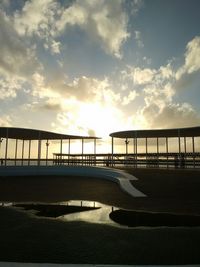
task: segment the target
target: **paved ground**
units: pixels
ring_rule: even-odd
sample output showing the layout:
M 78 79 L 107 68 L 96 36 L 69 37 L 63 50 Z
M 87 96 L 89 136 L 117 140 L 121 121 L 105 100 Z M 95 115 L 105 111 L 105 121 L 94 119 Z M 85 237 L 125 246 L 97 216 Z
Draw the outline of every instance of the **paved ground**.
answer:
M 200 240 L 200 227 L 160 227 L 152 228 L 140 227 L 127 229 L 105 225 L 80 222 L 66 222 L 44 218 L 36 218 L 10 208 L 0 207 L 0 261 L 36 262 L 102 264 L 149 264 L 153 265 L 168 264 L 200 264 L 199 248 Z M 127 170 L 140 179 L 132 182 L 137 188 L 147 194 L 148 198 L 134 198 L 121 191 L 118 185 L 110 181 L 103 181 L 99 179 L 95 179 L 76 177 L 42 177 L 26 177 L 0 178 L 0 200 L 5 201 L 36 201 L 53 202 L 74 199 L 83 199 L 99 201 L 103 203 L 126 208 L 141 209 L 148 211 L 169 211 L 179 213 L 191 213 L 200 214 L 200 178 L 199 171 L 161 170 L 132 170 Z
M 139 179 L 136 181 L 131 181 L 134 186 L 146 194 L 147 194 L 148 198 L 140 199 L 135 199 L 134 203 L 135 209 L 142 209 L 152 211 L 168 212 L 188 214 L 200 214 L 200 170 L 189 170 L 173 169 L 169 170 L 159 169 L 130 169 L 126 170 L 133 174 Z
M 112 182 L 99 179 L 76 177 L 59 177 L 54 176 L 42 177 L 38 176 L 34 177 L 9 177 L 0 179 L 0 201 L 30 201 L 53 202 L 63 201 L 73 199 L 82 200 L 92 200 L 97 201 L 114 206 L 131 209 L 151 211 L 163 211 L 188 214 L 200 214 L 200 171 L 196 170 L 182 170 L 144 169 L 125 169 L 139 179 L 131 182 L 136 188 L 145 193 L 148 197 L 133 198 L 121 190 L 118 185 Z

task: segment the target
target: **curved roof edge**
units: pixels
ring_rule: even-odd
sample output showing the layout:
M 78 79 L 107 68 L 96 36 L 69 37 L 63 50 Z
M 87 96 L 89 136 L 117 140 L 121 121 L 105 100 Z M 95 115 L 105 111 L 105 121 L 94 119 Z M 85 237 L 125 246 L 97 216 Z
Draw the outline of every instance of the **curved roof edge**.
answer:
M 52 140 L 71 139 L 100 139 L 99 137 L 87 136 L 69 135 L 56 133 L 47 131 L 32 129 L 27 128 L 7 127 L 0 127 L 0 138 L 7 138 L 7 137 L 11 139 L 31 140 Z
M 191 137 L 200 136 L 200 126 L 196 126 L 198 127 L 177 128 L 167 129 L 160 129 L 140 130 L 133 130 L 114 132 L 109 135 L 109 136 L 117 138 L 146 138 L 167 137 Z

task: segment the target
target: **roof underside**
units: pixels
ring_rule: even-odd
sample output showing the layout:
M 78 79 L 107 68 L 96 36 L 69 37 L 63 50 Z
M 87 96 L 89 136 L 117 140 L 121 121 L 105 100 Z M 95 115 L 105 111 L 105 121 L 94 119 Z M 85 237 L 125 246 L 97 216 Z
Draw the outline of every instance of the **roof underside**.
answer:
M 82 136 L 68 135 L 51 132 L 38 130 L 32 129 L 23 128 L 5 127 L 0 127 L 0 138 L 20 139 L 23 140 L 52 140 L 71 139 L 99 139 L 98 137 L 86 136 Z
M 120 138 L 147 138 L 166 137 L 189 137 L 200 136 L 200 127 L 192 127 L 188 128 L 170 129 L 165 129 L 145 130 L 134 130 L 115 132 L 110 134 L 111 137 Z

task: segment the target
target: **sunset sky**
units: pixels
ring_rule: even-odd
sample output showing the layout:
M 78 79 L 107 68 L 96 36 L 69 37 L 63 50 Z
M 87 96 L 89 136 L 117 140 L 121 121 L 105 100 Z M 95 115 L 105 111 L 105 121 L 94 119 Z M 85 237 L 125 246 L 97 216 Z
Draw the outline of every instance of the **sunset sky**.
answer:
M 93 135 L 105 137 L 114 131 L 136 129 L 186 127 L 200 125 L 200 0 L 194 0 L 101 0 L 59 0 L 0 0 L 0 9 L 0 126 L 10 126 L 32 128 L 79 135 Z

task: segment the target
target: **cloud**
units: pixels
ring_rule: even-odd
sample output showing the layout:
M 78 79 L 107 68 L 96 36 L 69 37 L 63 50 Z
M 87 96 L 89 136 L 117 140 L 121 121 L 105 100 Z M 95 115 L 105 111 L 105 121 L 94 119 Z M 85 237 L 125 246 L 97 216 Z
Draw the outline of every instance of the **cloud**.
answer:
M 86 24 L 89 15 L 88 13 L 87 6 L 90 7 L 90 5 L 94 5 L 92 3 L 87 5 L 87 3 L 86 1 L 82 1 L 82 5 L 81 2 L 75 1 L 72 5 L 65 9 L 64 9 L 60 18 L 57 22 L 56 20 L 56 28 L 59 32 L 63 32 L 68 25 L 81 25 Z M 95 3 L 96 5 L 96 0 Z
M 1 45 L 0 54 L 0 99 L 3 99 L 12 97 L 12 98 L 16 97 L 18 91 L 23 89 L 22 87 L 27 80 L 28 83 L 31 76 L 35 71 L 35 70 L 41 68 L 35 55 L 35 51 L 34 47 L 27 47 L 24 39 L 20 37 L 13 27 L 12 23 L 5 13 L 0 10 L 0 41 Z
M 87 0 L 79 0 L 73 1 L 71 5 L 63 6 L 58 2 L 53 0 L 43 0 L 39 1 L 33 0 L 26 1 L 21 11 L 16 11 L 13 17 L 14 26 L 19 35 L 24 36 L 28 36 L 30 37 L 35 35 L 44 41 L 44 45 L 46 49 L 50 49 L 52 53 L 60 53 L 60 43 L 54 39 L 62 36 L 66 28 L 74 26 L 79 26 L 82 30 L 86 32 L 91 39 L 101 45 L 102 48 L 109 54 L 111 54 L 117 57 L 121 57 L 122 55 L 120 50 L 123 44 L 130 35 L 127 30 L 128 24 L 128 17 L 123 9 L 122 1 L 120 0 L 111 1 L 103 0 L 95 0 L 91 1 Z M 139 6 L 136 3 L 135 6 Z
M 32 94 L 41 98 L 45 98 L 49 99 L 51 98 L 60 99 L 59 101 L 63 102 L 64 100 L 69 99 L 70 101 L 74 99 L 81 102 L 97 102 L 113 104 L 121 101 L 120 94 L 116 93 L 112 90 L 112 86 L 109 82 L 107 78 L 101 80 L 91 77 L 82 76 L 78 78 L 74 78 L 71 82 L 65 75 L 58 75 L 54 77 L 51 81 L 46 81 L 44 76 L 39 73 L 35 73 L 32 77 L 33 81 L 33 89 Z
M 146 84 L 152 82 L 155 76 L 156 72 L 156 70 L 147 68 L 146 69 L 142 69 L 138 67 L 133 70 L 133 75 L 132 73 L 134 82 L 136 84 L 142 85 L 140 84 Z
M 3 115 L 2 117 L 1 115 L 0 122 L 0 127 L 11 127 L 12 126 L 11 119 L 9 115 Z
M 134 102 L 135 98 L 139 95 L 138 94 L 135 90 L 133 90 L 129 92 L 128 96 L 124 96 L 123 98 L 122 105 L 125 105 L 123 106 L 130 104 L 133 100 Z
M 78 133 L 82 135 L 87 135 L 91 130 L 95 131 L 96 135 L 102 137 L 107 137 L 110 132 L 116 131 L 123 128 L 126 124 L 125 118 L 123 112 L 119 108 L 112 106 L 104 104 L 98 103 L 85 103 L 77 101 L 73 106 L 68 108 L 68 110 L 59 112 L 57 115 L 57 119 L 54 123 L 54 127 L 60 127 L 68 131 L 68 133 L 73 134 Z
M 61 7 L 58 1 L 50 0 L 39 0 L 41 1 L 33 0 L 29 0 L 31 1 L 26 1 L 22 9 L 23 10 L 17 10 L 14 14 L 13 18 L 12 18 L 14 26 L 19 35 L 29 37 L 37 36 L 39 38 L 44 41 L 44 45 L 45 49 L 49 49 L 52 54 L 60 54 L 60 45 L 62 44 L 54 39 L 55 31 L 55 26 L 56 18 L 61 15 Z
M 52 40 L 51 46 L 51 50 L 53 54 L 59 54 L 60 53 L 60 49 L 61 43 L 59 42 L 54 41 L 56 40 Z
M 19 34 L 23 36 L 24 35 L 32 36 L 33 34 L 37 35 L 42 38 L 46 37 L 49 33 L 50 30 L 49 27 L 54 21 L 54 17 L 57 7 L 57 3 L 53 0 L 39 0 L 41 1 L 33 0 L 29 0 L 31 1 L 26 1 L 21 11 L 16 11 L 14 15 L 14 24 L 15 28 Z
M 175 74 L 174 73 L 171 65 L 168 63 L 166 66 L 162 66 L 158 69 L 144 68 L 128 66 L 127 69 L 122 72 L 122 75 L 125 81 L 127 79 L 132 80 L 135 85 L 140 85 L 145 86 L 149 84 L 158 84 L 158 83 L 162 84 L 164 80 L 169 80 L 173 79 Z
M 134 0 L 130 1 L 127 1 L 128 9 L 131 13 L 132 15 L 136 15 L 140 9 L 144 6 L 144 1 L 142 0 Z
M 0 72 L 6 75 L 17 75 L 22 77 L 26 77 L 31 74 L 36 67 L 38 67 L 38 63 L 33 48 L 27 48 L 23 39 L 22 40 L 13 27 L 8 17 L 4 13 L 0 11 L 0 41 L 1 45 L 0 54 Z
M 192 126 L 200 125 L 200 117 L 190 103 L 178 103 L 173 100 L 181 83 L 190 82 L 189 78 L 193 79 L 200 67 L 198 64 L 199 40 L 195 38 L 187 45 L 185 56 L 185 64 L 179 68 L 178 71 L 173 69 L 172 62 L 162 66 L 157 69 L 151 68 L 128 67 L 122 74 L 125 80 L 131 80 L 135 86 L 137 86 L 143 92 L 144 106 L 138 109 L 135 116 L 131 116 L 132 123 L 138 125 L 143 128 L 168 128 Z M 194 55 L 196 55 L 195 61 L 193 61 Z M 181 77 L 177 75 L 181 73 Z
M 171 128 L 197 126 L 200 122 L 200 118 L 191 105 L 187 103 L 179 104 L 172 103 L 168 105 L 167 105 L 161 110 L 158 109 L 158 106 L 152 104 L 146 108 L 143 112 L 143 114 L 145 118 L 149 122 L 149 126 L 153 128 Z
M 62 107 L 61 102 L 59 98 L 51 98 L 49 99 L 43 104 L 41 108 L 44 109 L 51 111 L 58 111 L 62 110 Z
M 144 44 L 141 38 L 141 32 L 139 31 L 135 31 L 135 39 L 137 42 L 138 47 L 143 48 L 144 46 Z
M 56 22 L 57 34 L 62 33 L 68 26 L 72 26 L 77 25 L 82 29 L 95 41 L 100 43 L 103 49 L 108 53 L 113 55 L 117 57 L 121 57 L 122 55 L 120 51 L 122 45 L 127 39 L 130 35 L 127 30 L 128 24 L 128 18 L 125 12 L 123 11 L 122 2 L 121 0 L 110 1 L 100 0 L 89 1 L 77 0 L 71 6 L 67 8 L 63 11 L 60 19 Z
M 184 65 L 179 68 L 176 74 L 176 79 L 179 80 L 181 79 L 183 75 L 187 74 L 191 74 L 200 70 L 200 36 L 197 36 L 194 38 L 187 44 L 185 56 L 185 60 Z
M 16 97 L 16 92 L 21 89 L 23 82 L 23 80 L 13 77 L 6 77 L 0 76 L 0 100 L 2 100 L 6 98 L 12 98 Z

